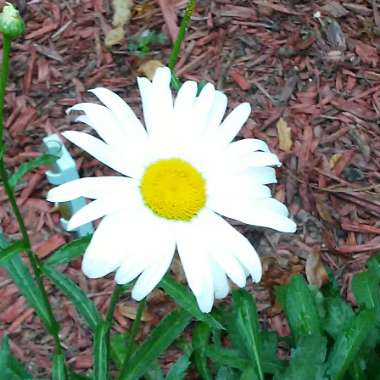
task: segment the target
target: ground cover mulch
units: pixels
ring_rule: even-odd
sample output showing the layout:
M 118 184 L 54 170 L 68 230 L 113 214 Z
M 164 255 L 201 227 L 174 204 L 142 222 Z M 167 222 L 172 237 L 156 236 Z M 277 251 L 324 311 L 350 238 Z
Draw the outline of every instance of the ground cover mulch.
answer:
M 229 96 L 229 109 L 244 101 L 251 102 L 253 111 L 240 136 L 264 139 L 284 164 L 278 171 L 278 183 L 273 187 L 274 197 L 287 204 L 299 228 L 294 236 L 237 225 L 255 245 L 262 257 L 265 272 L 261 284 L 248 286 L 256 296 L 263 324 L 285 336 L 288 328 L 272 295 L 273 286 L 286 283 L 291 274 L 305 271 L 310 283 L 320 286 L 328 280 L 326 268 L 334 273 L 347 299 L 355 303 L 349 287 L 352 274 L 363 269 L 368 258 L 380 249 L 380 72 L 378 67 L 380 42 L 380 8 L 375 1 L 339 1 L 212 0 L 198 2 L 177 67 L 179 78 L 211 81 Z M 155 59 L 166 64 L 171 48 L 171 37 L 175 36 L 186 1 L 136 1 L 122 44 L 106 49 L 103 36 L 111 29 L 112 9 L 110 0 L 21 0 L 15 2 L 26 21 L 26 35 L 13 44 L 10 77 L 6 99 L 6 163 L 11 172 L 24 162 L 40 154 L 43 136 L 82 126 L 71 126 L 64 109 L 84 100 L 95 100 L 85 91 L 96 86 L 107 87 L 117 92 L 141 115 L 140 102 L 135 80 L 144 70 L 144 63 Z M 8 333 L 12 350 L 36 376 L 48 376 L 53 345 L 36 316 L 4 271 L 0 269 L 0 336 Z M 36 252 L 42 259 L 73 237 L 59 227 L 59 211 L 44 199 L 50 186 L 45 178 L 44 168 L 28 174 L 17 188 L 17 196 Z M 84 371 L 91 367 L 91 337 L 68 300 L 48 282 L 45 284 L 61 327 L 62 340 L 69 349 L 68 361 L 74 368 Z M 60 268 L 84 289 L 102 312 L 107 308 L 113 285 L 112 278 L 88 281 L 80 271 L 80 262 L 76 261 Z M 149 299 L 141 335 L 145 336 L 174 305 L 161 291 L 156 290 Z M 75 147 L 69 146 L 82 176 L 104 175 L 113 173 Z M 136 303 L 126 294 L 116 311 L 114 330 L 121 332 L 130 326 L 136 311 Z M 21 236 L 4 193 L 0 188 L 0 224 L 6 236 L 17 239 Z M 143 49 L 132 45 L 145 30 L 168 35 L 166 42 L 157 41 Z M 173 349 L 162 360 L 163 367 L 168 366 L 177 354 Z M 179 265 L 175 262 L 174 271 L 180 277 Z

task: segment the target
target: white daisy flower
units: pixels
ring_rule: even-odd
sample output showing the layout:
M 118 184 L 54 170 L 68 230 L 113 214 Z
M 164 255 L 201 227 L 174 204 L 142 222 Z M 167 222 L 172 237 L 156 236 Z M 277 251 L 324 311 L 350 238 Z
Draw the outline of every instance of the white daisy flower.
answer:
M 146 129 L 128 105 L 116 94 L 104 88 L 90 90 L 104 105 L 79 103 L 68 111 L 83 111 L 76 121 L 86 123 L 96 131 L 100 138 L 78 131 L 67 131 L 63 133 L 66 138 L 121 175 L 113 176 L 82 178 L 59 186 L 49 191 L 48 200 L 54 202 L 65 202 L 82 196 L 94 200 L 72 216 L 68 226 L 70 230 L 103 217 L 84 255 L 81 269 L 89 278 L 100 278 L 116 270 L 115 280 L 120 285 L 138 278 L 131 293 L 134 300 L 140 300 L 153 290 L 170 267 L 174 254 L 178 252 L 188 283 L 202 312 L 211 311 L 214 298 L 224 298 L 229 292 L 229 279 L 239 287 L 244 287 L 249 274 L 255 282 L 260 281 L 262 270 L 259 257 L 249 241 L 226 221 L 223 216 L 252 225 L 272 228 L 284 232 L 295 232 L 296 224 L 288 218 L 288 210 L 283 204 L 271 197 L 271 191 L 266 185 L 276 182 L 275 170 L 271 167 L 280 165 L 277 155 L 270 153 L 267 143 L 256 139 L 248 139 L 232 142 L 252 111 L 248 103 L 241 104 L 223 119 L 227 105 L 227 97 L 208 83 L 197 97 L 197 84 L 190 80 L 183 84 L 174 101 L 170 87 L 171 74 L 169 68 L 158 68 L 152 82 L 145 78 L 138 78 Z

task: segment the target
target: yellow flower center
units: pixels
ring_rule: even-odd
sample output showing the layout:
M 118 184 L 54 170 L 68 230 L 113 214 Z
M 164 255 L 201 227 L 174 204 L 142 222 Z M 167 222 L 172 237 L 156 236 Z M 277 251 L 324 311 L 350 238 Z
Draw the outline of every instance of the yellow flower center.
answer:
M 203 176 L 191 165 L 182 159 L 176 158 L 158 160 L 147 167 L 142 178 L 140 186 L 140 190 L 145 203 L 155 214 L 161 217 L 172 220 L 189 221 L 203 208 L 206 202 L 206 185 Z

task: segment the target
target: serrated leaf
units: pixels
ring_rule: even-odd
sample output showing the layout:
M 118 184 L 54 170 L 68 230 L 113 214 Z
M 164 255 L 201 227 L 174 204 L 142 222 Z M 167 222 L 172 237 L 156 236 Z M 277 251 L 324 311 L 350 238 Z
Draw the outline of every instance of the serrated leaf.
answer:
M 43 322 L 49 332 L 53 334 L 58 330 L 58 326 L 56 324 L 50 317 L 45 305 L 44 299 L 39 288 L 34 281 L 27 266 L 23 262 L 20 256 L 16 255 L 8 259 L 4 265 L 9 275 L 15 283 L 23 296 L 24 296 L 29 304 L 36 312 L 39 317 Z
M 367 264 L 368 269 L 377 280 L 378 281 L 380 281 L 380 253 L 377 253 L 376 255 L 370 258 Z
M 50 165 L 54 163 L 57 159 L 58 157 L 55 156 L 50 154 L 44 154 L 27 162 L 21 165 L 9 179 L 9 182 L 10 186 L 14 188 L 24 175 L 33 170 L 38 168 L 43 165 Z
M 49 266 L 43 264 L 43 271 L 47 276 L 54 284 L 58 288 L 69 298 L 73 305 L 77 309 L 78 314 L 82 316 L 92 331 L 96 331 L 97 326 L 101 319 L 99 314 L 94 304 L 87 296 L 85 292 L 70 279 L 61 273 Z
M 357 315 L 357 316 L 353 318 L 351 322 L 346 329 L 345 328 L 337 338 L 328 358 L 327 373 L 330 376 L 331 380 L 341 380 L 354 359 L 360 350 L 363 343 L 375 326 L 375 320 L 376 322 L 375 313 L 371 310 L 364 310 Z
M 23 240 L 17 240 L 19 241 L 14 241 L 9 244 L 6 248 L 0 250 L 0 266 L 2 265 L 9 259 L 13 256 L 20 253 L 21 252 L 25 249 L 25 244 Z
M 364 306 L 369 309 L 377 311 L 379 310 L 380 302 L 380 297 L 379 293 L 378 282 L 374 276 L 371 272 L 362 272 L 354 275 L 352 279 L 352 290 L 354 294 L 356 300 L 358 304 Z
M 109 330 L 109 324 L 104 321 L 100 321 L 96 328 L 94 339 L 93 350 L 93 361 L 94 375 L 94 379 L 99 380 L 108 380 L 108 359 L 107 338 Z
M 209 314 L 201 312 L 198 306 L 195 298 L 191 292 L 184 286 L 178 283 L 169 275 L 165 275 L 159 284 L 159 286 L 164 290 L 166 294 L 170 296 L 176 303 L 178 305 L 184 309 L 189 313 L 196 319 L 205 323 L 213 329 L 223 329 L 223 326 L 214 318 Z
M 320 320 L 313 296 L 304 279 L 301 275 L 293 275 L 287 288 L 285 311 L 289 324 L 291 330 L 297 340 L 304 335 L 321 335 L 321 331 Z
M 62 246 L 58 249 L 44 261 L 44 265 L 56 266 L 67 263 L 83 255 L 85 251 L 91 240 L 92 236 L 88 235 L 72 241 Z
M 207 366 L 207 360 L 206 351 L 209 339 L 210 334 L 210 330 L 209 326 L 203 323 L 198 323 L 194 329 L 192 339 L 192 344 L 194 352 L 194 362 L 199 374 L 203 379 L 210 380 L 212 379 Z
M 285 365 L 285 362 L 280 360 L 277 355 L 278 341 L 277 334 L 272 331 L 263 331 L 260 333 L 261 337 L 262 346 L 261 353 L 261 360 L 263 371 L 264 373 L 273 374 L 280 371 L 284 369 Z
M 240 351 L 235 349 L 226 348 L 215 345 L 209 345 L 206 351 L 206 355 L 213 361 L 221 365 L 238 369 L 243 370 L 249 367 L 250 361 L 242 356 Z
M 322 365 L 325 360 L 327 348 L 327 339 L 319 335 L 304 335 L 299 338 L 296 348 L 292 350 L 289 366 L 285 372 L 280 377 L 281 380 L 296 380 L 300 379 L 315 380 L 320 380 L 323 376 L 323 371 L 324 369 Z
M 129 360 L 128 373 L 122 378 L 120 380 L 136 380 L 146 372 L 151 364 L 162 352 L 166 350 L 181 333 L 191 320 L 191 316 L 186 310 L 174 310 L 162 320 L 155 329 L 151 331 L 150 335 L 146 338 L 142 345 L 136 350 Z
M 184 380 L 185 378 L 186 372 L 191 363 L 188 356 L 186 355 L 182 355 L 171 367 L 166 377 L 166 380 Z
M 257 372 L 256 372 L 254 368 L 250 367 L 250 368 L 245 369 L 242 373 L 240 377 L 240 380 L 258 380 Z
M 65 359 L 63 354 L 56 354 L 53 356 L 52 375 L 52 380 L 64 380 L 66 379 L 65 368 Z
M 221 367 L 218 371 L 215 380 L 236 380 L 240 379 L 240 378 L 236 372 L 232 369 L 228 367 Z
M 259 330 L 259 325 L 257 315 L 257 310 L 256 305 L 251 294 L 243 289 L 233 290 L 232 295 L 234 306 L 233 312 L 234 316 L 233 324 L 235 324 L 236 330 L 241 339 L 241 343 L 245 348 L 247 354 L 254 364 L 257 371 L 258 378 L 262 380 L 264 379 L 261 361 L 261 342 Z
M 340 334 L 342 330 L 346 328 L 354 316 L 354 313 L 351 307 L 340 297 L 329 297 L 325 299 L 325 303 L 326 315 L 323 322 L 323 329 L 329 333 L 332 337 L 336 338 Z

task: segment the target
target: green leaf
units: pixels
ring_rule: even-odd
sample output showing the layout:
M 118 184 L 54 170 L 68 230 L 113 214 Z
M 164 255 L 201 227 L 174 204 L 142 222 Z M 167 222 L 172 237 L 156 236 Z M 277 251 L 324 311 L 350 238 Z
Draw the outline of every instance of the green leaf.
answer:
M 273 374 L 280 371 L 284 369 L 285 365 L 285 362 L 280 360 L 277 355 L 278 341 L 277 334 L 272 331 L 263 331 L 260 333 L 261 337 L 262 346 L 261 353 L 261 361 L 264 374 L 265 373 Z
M 99 380 L 108 380 L 108 361 L 107 338 L 109 330 L 109 324 L 101 320 L 96 329 L 94 340 L 93 349 L 93 361 L 94 375 L 94 379 Z
M 12 354 L 9 349 L 9 343 L 7 335 L 3 335 L 2 340 L 0 352 L 0 379 L 9 380 L 17 380 L 32 379 L 32 375 L 27 372 L 23 366 Z
M 257 373 L 257 372 L 254 368 L 250 367 L 243 371 L 243 373 L 241 375 L 240 380 L 258 380 Z
M 356 300 L 358 304 L 364 306 L 369 309 L 377 311 L 379 310 L 380 302 L 380 298 L 379 291 L 378 282 L 374 276 L 371 272 L 362 272 L 354 275 L 352 279 L 352 290 L 354 294 Z
M 323 329 L 329 333 L 332 337 L 336 338 L 341 332 L 341 331 L 347 327 L 354 316 L 354 313 L 351 307 L 339 296 L 335 297 L 329 297 L 325 299 L 325 303 L 326 315 L 323 322 Z
M 117 367 L 119 370 L 122 366 L 126 353 L 126 343 L 129 339 L 130 335 L 129 332 L 126 332 L 122 334 L 116 334 L 112 335 L 110 340 L 111 342 L 110 347 L 111 345 L 111 356 Z M 162 371 L 157 361 L 152 362 L 149 367 L 149 368 L 145 374 L 144 373 L 145 380 L 163 380 L 164 378 Z M 132 347 L 134 351 L 137 347 L 136 343 L 133 343 Z
M 21 165 L 20 166 L 13 175 L 9 178 L 9 182 L 10 186 L 14 188 L 19 181 L 21 180 L 24 175 L 33 170 L 43 165 L 50 165 L 54 163 L 54 162 L 59 158 L 55 156 L 50 154 L 44 154 L 27 162 Z
M 374 256 L 370 258 L 367 264 L 368 268 L 368 269 L 377 280 L 378 281 L 380 281 L 380 252 Z
M 64 380 L 66 379 L 65 368 L 65 359 L 63 354 L 55 354 L 53 358 L 52 373 L 52 380 Z
M 292 350 L 289 366 L 285 372 L 278 378 L 282 380 L 297 380 L 299 379 L 316 380 L 323 378 L 323 372 L 324 368 L 322 365 L 325 360 L 327 348 L 327 339 L 319 335 L 305 335 L 300 337 L 297 343 L 297 347 Z
M 209 358 L 215 362 L 221 365 L 238 369 L 243 370 L 250 366 L 250 362 L 246 358 L 242 357 L 241 352 L 235 349 L 226 348 L 215 345 L 209 345 L 207 348 L 206 353 Z
M 198 323 L 193 331 L 192 342 L 193 347 L 194 351 L 194 362 L 199 374 L 202 378 L 207 380 L 211 380 L 212 378 L 207 367 L 207 360 L 206 351 L 209 339 L 210 334 L 210 330 L 209 326 L 203 323 Z
M 44 262 L 45 265 L 56 266 L 62 264 L 68 263 L 74 259 L 83 255 L 92 237 L 91 235 L 88 235 L 72 241 L 62 246 L 46 259 Z
M 240 378 L 234 370 L 228 367 L 221 367 L 218 371 L 215 380 L 239 380 Z
M 0 251 L 0 266 L 13 256 L 19 253 L 25 249 L 25 244 L 23 240 L 20 240 L 12 242 L 8 246 Z
M 190 365 L 191 363 L 188 356 L 186 355 L 182 355 L 171 367 L 166 377 L 166 380 L 183 380 L 185 379 L 186 371 Z
M 43 264 L 43 271 L 55 285 L 58 288 L 68 297 L 76 309 L 78 313 L 82 316 L 92 331 L 95 331 L 99 322 L 100 322 L 101 318 L 95 306 L 92 301 L 88 298 L 85 292 L 70 279 L 61 273 L 49 266 Z
M 185 310 L 175 310 L 166 316 L 150 334 L 139 348 L 134 352 L 129 361 L 129 368 L 128 372 L 124 378 L 119 380 L 131 380 L 137 379 L 146 372 L 153 361 L 164 351 L 168 348 L 177 337 L 181 334 L 185 327 L 189 324 L 191 317 Z
M 258 322 L 256 305 L 251 294 L 242 289 L 232 291 L 232 296 L 234 303 L 234 321 L 236 332 L 240 336 L 241 342 L 250 358 L 253 362 L 257 371 L 258 379 L 263 380 L 264 379 L 261 361 L 261 341 L 259 331 L 259 324 Z
M 300 275 L 293 275 L 288 286 L 286 298 L 285 311 L 291 330 L 297 340 L 305 335 L 321 335 L 321 330 L 320 321 L 317 308 L 315 304 L 314 298 L 312 293 L 308 287 L 304 278 Z
M 15 283 L 24 297 L 25 297 L 30 306 L 35 309 L 36 312 L 45 325 L 48 331 L 53 334 L 58 330 L 58 326 L 56 324 L 50 317 L 45 305 L 44 299 L 39 288 L 34 281 L 27 266 L 23 262 L 20 256 L 19 255 L 9 258 L 4 265 L 9 275 Z
M 364 310 L 354 317 L 348 327 L 341 332 L 336 341 L 329 356 L 327 374 L 330 375 L 331 380 L 338 380 L 342 379 L 347 370 L 356 356 L 360 351 L 363 343 L 375 326 L 375 313 L 371 310 Z
M 169 275 L 165 275 L 159 284 L 159 286 L 164 290 L 166 294 L 173 298 L 177 305 L 178 305 L 184 309 L 194 317 L 194 318 L 207 324 L 213 329 L 223 329 L 223 326 L 214 318 L 209 314 L 201 312 L 198 306 L 195 298 L 191 292 L 184 286 L 178 283 Z

